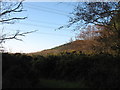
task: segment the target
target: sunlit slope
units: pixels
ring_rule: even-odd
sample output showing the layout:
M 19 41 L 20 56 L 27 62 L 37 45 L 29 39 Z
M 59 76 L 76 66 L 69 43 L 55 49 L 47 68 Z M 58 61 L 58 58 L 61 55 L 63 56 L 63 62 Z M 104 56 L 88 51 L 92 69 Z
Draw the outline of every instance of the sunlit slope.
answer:
M 54 54 L 58 54 L 62 52 L 68 52 L 77 51 L 81 51 L 85 53 L 89 53 L 93 51 L 89 48 L 89 42 L 84 40 L 78 40 L 68 43 L 65 44 L 60 46 L 55 47 L 55 48 L 44 50 L 40 52 L 31 53 L 29 54 L 36 55 L 41 55 Z

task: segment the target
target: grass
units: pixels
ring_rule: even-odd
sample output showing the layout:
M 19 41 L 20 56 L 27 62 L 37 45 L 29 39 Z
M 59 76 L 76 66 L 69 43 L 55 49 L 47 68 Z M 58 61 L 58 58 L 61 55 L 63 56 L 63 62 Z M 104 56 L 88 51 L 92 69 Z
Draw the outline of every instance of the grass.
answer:
M 86 88 L 86 85 L 84 85 L 85 83 L 84 84 L 83 80 L 80 82 L 70 82 L 62 80 L 46 79 L 40 79 L 40 81 L 39 86 L 43 88 Z M 82 82 L 83 82 L 83 83 L 82 84 Z

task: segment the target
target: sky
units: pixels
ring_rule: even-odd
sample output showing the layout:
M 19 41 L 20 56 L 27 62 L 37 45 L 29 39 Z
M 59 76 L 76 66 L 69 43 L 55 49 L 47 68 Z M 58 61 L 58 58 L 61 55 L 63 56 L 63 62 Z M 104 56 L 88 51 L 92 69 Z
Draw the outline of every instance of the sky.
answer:
M 59 30 L 54 30 L 56 29 L 63 25 L 69 24 L 68 23 L 70 14 L 73 10 L 76 4 L 75 2 L 38 2 L 24 2 L 23 5 L 25 11 L 22 12 L 18 14 L 14 14 L 16 15 L 14 16 L 21 17 L 27 16 L 27 19 L 21 21 L 17 21 L 15 24 L 11 24 L 7 25 L 7 24 L 1 26 L 4 27 L 4 33 L 11 33 L 11 34 L 16 32 L 16 30 L 20 30 L 21 32 L 25 32 L 37 30 L 36 32 L 28 34 L 24 37 L 18 37 L 24 41 L 19 41 L 12 39 L 14 40 L 9 40 L 7 41 L 3 44 L 7 52 L 18 53 L 28 53 L 41 51 L 43 50 L 52 48 L 66 43 L 70 42 L 71 37 L 72 38 L 74 39 L 77 32 L 73 31 L 72 32 L 72 27 L 68 29 L 66 28 Z

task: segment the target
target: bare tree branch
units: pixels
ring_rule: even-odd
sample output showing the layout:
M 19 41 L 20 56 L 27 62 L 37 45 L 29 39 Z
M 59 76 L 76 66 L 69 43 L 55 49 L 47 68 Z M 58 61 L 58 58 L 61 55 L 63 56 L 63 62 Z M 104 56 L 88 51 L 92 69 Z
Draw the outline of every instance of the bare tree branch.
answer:
M 14 39 L 21 41 L 23 40 L 21 39 L 19 39 L 18 36 L 25 36 L 27 34 L 32 33 L 38 31 L 36 30 L 33 31 L 20 33 L 20 31 L 18 31 L 13 35 L 14 34 L 7 36 L 6 34 L 2 35 L 2 37 L 0 39 L 0 43 L 4 42 L 5 40 Z
M 18 10 L 21 6 L 23 1 L 21 1 L 17 7 L 13 9 L 7 10 L 3 12 L 0 13 L 0 18 L 3 14 L 4 15 L 8 13 L 15 12 L 21 12 L 22 10 L 23 9 Z
M 9 24 L 14 24 L 15 22 L 15 20 L 23 20 L 27 18 L 28 17 L 18 17 L 12 16 L 13 12 L 15 15 L 15 13 L 19 13 L 23 11 L 24 11 L 23 8 L 23 2 L 24 0 L 21 1 L 19 2 L 20 1 L 16 2 L 6 2 L 0 1 L 0 24 L 6 24 L 4 23 Z M 10 34 L 4 33 L 6 34 L 2 34 L 3 32 L 0 34 L 0 46 L 1 44 L 0 49 L 1 51 L 1 48 L 3 52 L 4 48 L 3 50 L 2 46 L 3 48 L 2 44 L 5 43 L 6 40 L 10 40 L 13 39 L 21 41 L 22 41 L 22 39 L 17 37 L 22 37 L 27 36 L 25 35 L 31 33 L 36 32 L 36 30 L 32 31 L 20 33 L 20 31 L 18 31 L 14 34 Z M 2 29 L 1 31 L 3 31 Z
M 22 18 L 13 18 L 0 20 L 0 22 L 5 23 L 8 21 L 16 20 L 25 19 L 28 17 L 24 17 Z
M 19 2 L 16 2 L 16 3 L 15 2 L 14 3 L 11 3 L 11 4 L 9 2 L 6 3 L 1 1 L 1 3 L 3 3 L 3 4 L 1 4 L 1 6 L 0 9 L 1 11 L 0 11 L 0 21 L 1 23 L 14 24 L 14 20 L 23 20 L 23 19 L 26 19 L 27 17 L 12 17 L 12 13 L 22 12 L 23 11 L 23 6 L 22 6 L 23 4 L 22 3 L 23 3 L 23 0 Z M 5 3 L 5 4 L 4 3 Z M 9 5 L 10 4 L 10 5 Z

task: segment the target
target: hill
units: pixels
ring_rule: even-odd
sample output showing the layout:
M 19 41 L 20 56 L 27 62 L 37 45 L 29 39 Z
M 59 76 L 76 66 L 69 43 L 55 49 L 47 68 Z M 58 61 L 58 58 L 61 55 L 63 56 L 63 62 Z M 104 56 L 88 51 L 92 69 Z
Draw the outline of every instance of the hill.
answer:
M 62 46 L 58 46 L 54 48 L 41 51 L 40 52 L 30 53 L 30 55 L 41 55 L 54 54 L 58 54 L 62 52 L 68 52 L 77 51 L 81 51 L 85 53 L 89 53 L 92 51 L 89 46 L 89 42 L 85 40 L 77 40 L 75 41 L 61 45 Z M 87 51 L 88 52 L 86 52 L 86 51 Z

